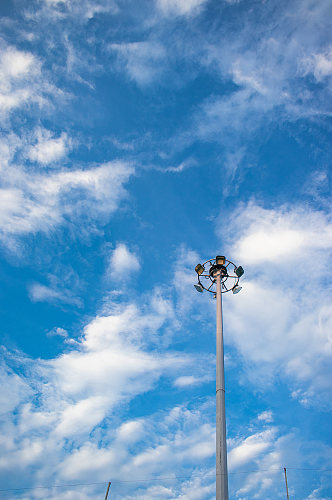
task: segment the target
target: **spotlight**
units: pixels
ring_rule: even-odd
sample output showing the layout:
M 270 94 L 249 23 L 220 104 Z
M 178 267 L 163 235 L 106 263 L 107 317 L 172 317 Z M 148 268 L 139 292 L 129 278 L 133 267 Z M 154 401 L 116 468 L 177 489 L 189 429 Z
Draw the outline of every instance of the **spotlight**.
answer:
M 242 287 L 238 285 L 235 285 L 232 289 L 233 294 L 235 294 L 239 293 L 242 289 Z
M 203 273 L 204 269 L 204 268 L 201 264 L 197 264 L 197 266 L 195 268 L 196 273 L 199 275 L 201 275 Z
M 219 265 L 224 265 L 225 263 L 225 256 L 216 256 L 216 263 L 219 267 Z
M 244 270 L 243 270 L 242 266 L 238 266 L 235 270 L 235 274 L 239 277 L 240 277 L 244 274 Z
M 203 289 L 202 285 L 198 284 L 194 284 L 195 289 L 199 292 L 202 293 L 203 293 Z

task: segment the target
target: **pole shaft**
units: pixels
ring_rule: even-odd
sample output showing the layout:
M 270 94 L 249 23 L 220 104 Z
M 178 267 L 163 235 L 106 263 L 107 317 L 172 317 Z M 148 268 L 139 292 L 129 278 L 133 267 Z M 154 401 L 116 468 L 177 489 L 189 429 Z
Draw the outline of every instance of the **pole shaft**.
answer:
M 225 392 L 224 369 L 223 331 L 222 318 L 222 304 L 221 281 L 220 272 L 216 277 L 216 287 L 217 317 L 216 340 L 216 500 L 228 500 L 228 485 L 227 462 L 226 425 L 225 406 Z
M 110 487 L 111 483 L 110 481 L 108 484 L 108 485 L 105 497 L 105 500 L 107 500 Z
M 287 500 L 289 500 L 288 484 L 287 479 L 287 475 L 286 468 L 284 468 L 285 481 L 286 487 Z

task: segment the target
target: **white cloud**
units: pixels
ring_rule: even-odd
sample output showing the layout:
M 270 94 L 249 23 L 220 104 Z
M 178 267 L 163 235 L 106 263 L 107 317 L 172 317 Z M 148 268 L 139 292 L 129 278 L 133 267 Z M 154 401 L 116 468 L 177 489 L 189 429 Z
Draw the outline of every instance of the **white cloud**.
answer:
M 0 190 L 0 206 L 1 210 L 0 221 L 0 238 L 5 243 L 10 242 L 10 237 L 38 231 L 47 232 L 69 220 L 78 220 L 83 213 L 91 221 L 113 213 L 126 194 L 124 184 L 135 171 L 129 164 L 118 162 L 109 162 L 98 167 L 82 170 L 61 171 L 46 175 L 40 174 L 28 175 L 25 171 L 12 167 Z M 89 231 L 89 225 L 85 230 Z
M 202 381 L 202 380 L 197 378 L 193 376 L 181 376 L 174 381 L 174 385 L 179 388 L 184 387 L 195 385 L 203 382 Z
M 299 389 L 299 399 L 306 405 L 326 399 L 331 387 L 330 379 L 327 375 L 332 356 L 331 325 L 332 325 L 331 292 L 327 283 L 331 276 L 329 264 L 332 253 L 332 235 L 331 214 L 308 209 L 307 207 L 281 207 L 277 209 L 264 209 L 252 203 L 237 210 L 231 221 L 234 232 L 235 242 L 228 247 L 229 254 L 235 262 L 242 264 L 245 270 L 242 292 L 235 297 L 224 297 L 229 317 L 229 328 L 226 333 L 226 341 L 232 343 L 243 356 L 244 363 L 257 384 L 271 382 L 276 375 L 286 378 L 291 390 Z
M 65 406 L 61 414 L 58 424 L 55 428 L 55 433 L 61 436 L 68 436 L 72 437 L 78 434 L 85 434 L 91 432 L 91 430 L 103 420 L 108 402 L 107 397 L 100 396 L 91 396 L 71 404 L 70 403 Z
M 282 474 L 284 463 L 294 463 L 301 464 L 302 460 L 301 449 L 305 445 L 299 436 L 292 434 L 281 435 L 280 430 L 276 427 L 271 427 L 264 430 L 236 440 L 232 440 L 229 456 L 230 468 L 251 469 L 252 472 L 247 473 L 240 482 L 237 475 L 237 486 L 236 496 L 239 498 L 267 498 L 267 490 L 269 498 L 277 498 L 280 490 L 280 478 Z M 306 457 L 308 461 L 314 457 Z M 236 476 L 233 477 L 235 481 Z
M 271 410 L 267 410 L 258 415 L 257 419 L 260 421 L 266 422 L 267 423 L 271 423 L 273 420 L 273 414 Z
M 276 433 L 275 429 L 271 428 L 262 432 L 252 435 L 245 439 L 238 445 L 232 448 L 228 455 L 228 460 L 230 469 L 236 468 L 244 465 L 249 462 L 251 463 L 269 449 L 273 443 L 275 439 Z
M 243 233 L 238 241 L 234 246 L 233 251 L 238 259 L 249 264 L 256 264 L 271 262 L 275 263 L 297 259 L 303 254 L 307 257 L 309 253 L 312 257 L 316 251 L 332 249 L 332 223 L 323 212 L 311 212 L 304 208 L 298 207 L 291 209 L 285 206 L 275 210 L 266 210 L 252 203 L 240 214 L 245 220 Z
M 128 151 L 134 151 L 135 148 L 134 143 L 128 142 L 124 142 L 120 140 L 115 137 L 112 137 L 108 140 L 118 149 Z
M 0 396 L 0 413 L 1 415 L 5 414 L 14 410 L 19 403 L 27 397 L 31 396 L 32 392 L 31 389 L 27 383 L 4 364 L 0 366 L 0 380 L 2 388 Z
M 322 497 L 321 494 L 321 488 L 315 488 L 305 500 L 330 500 L 326 497 Z
M 304 437 L 297 432 L 282 434 L 281 429 L 276 426 L 272 426 L 265 420 L 262 430 L 261 426 L 263 421 L 258 417 L 248 424 L 249 433 L 241 426 L 241 436 L 231 438 L 227 440 L 229 470 L 232 484 L 236 491 L 233 498 L 277 498 L 280 491 L 280 483 L 283 479 L 283 468 L 295 464 L 299 467 L 318 467 L 318 463 L 324 463 L 330 450 L 323 444 L 316 441 L 306 441 Z M 300 482 L 293 477 L 295 491 Z M 329 458 L 326 463 L 331 463 Z M 244 470 L 247 474 L 241 474 Z
M 165 58 L 166 54 L 164 47 L 157 42 L 149 41 L 145 41 L 141 42 L 134 42 L 118 44 L 113 43 L 108 47 L 117 54 L 119 63 L 119 70 L 121 71 L 125 70 L 127 73 L 130 79 L 134 80 L 138 85 L 148 85 L 161 76 L 164 70 L 164 66 L 163 62 Z
M 236 60 L 232 65 L 231 71 L 233 80 L 237 85 L 247 87 L 262 94 L 266 94 L 267 90 L 263 85 L 258 74 L 255 72 L 251 73 L 249 70 L 249 72 L 245 71 L 243 61 Z
M 179 380 L 184 368 L 189 366 L 193 371 L 201 362 L 178 353 L 161 352 L 159 342 L 153 340 L 156 333 L 172 316 L 170 310 L 152 300 L 144 306 L 131 304 L 126 307 L 113 306 L 113 311 L 107 315 L 95 318 L 87 325 L 79 342 L 70 351 L 50 360 L 35 360 L 7 353 L 7 363 L 13 363 L 29 376 L 17 375 L 3 379 L 10 409 L 15 409 L 15 414 L 9 413 L 0 423 L 3 431 L 0 446 L 6 450 L 6 460 L 0 460 L 0 471 L 29 470 L 30 485 L 48 481 L 60 484 L 67 481 L 104 481 L 111 471 L 114 482 L 128 479 L 129 472 L 132 482 L 143 478 L 184 475 L 191 478 L 186 481 L 175 479 L 169 484 L 117 483 L 117 494 L 122 498 L 137 498 L 138 494 L 146 499 L 161 498 L 186 498 L 203 500 L 214 492 L 214 471 L 206 467 L 215 454 L 215 428 L 210 413 L 214 403 L 205 401 L 191 409 L 179 405 L 162 411 L 136 419 L 121 420 L 121 405 L 157 386 L 158 380 L 162 375 Z M 264 429 L 229 441 L 229 457 L 230 471 L 240 467 L 254 467 L 258 469 L 282 469 L 286 455 L 290 463 L 301 463 L 301 443 L 297 436 L 281 436 L 277 428 L 266 428 L 272 412 L 266 411 L 259 415 L 254 425 L 264 422 Z M 275 484 L 272 471 L 232 477 L 242 495 L 258 490 L 264 498 L 264 489 Z M 86 499 L 97 498 L 97 486 L 84 493 Z M 315 443 L 317 454 L 323 456 Z M 68 488 L 67 495 L 76 494 Z
M 23 105 L 30 103 L 35 103 L 41 106 L 45 104 L 47 97 L 55 93 L 56 89 L 51 85 L 47 83 L 41 75 L 41 63 L 38 58 L 29 52 L 18 50 L 14 47 L 7 46 L 7 47 L 2 46 L 2 53 L 0 57 L 0 118 L 5 119 L 11 111 Z
M 16 153 L 21 149 L 22 145 L 22 139 L 20 138 L 12 132 L 6 133 L 8 134 L 3 133 L 3 135 L 0 141 L 0 172 L 5 172 L 6 170 L 7 175 L 10 170 L 10 166 Z
M 13 47 L 11 47 L 6 49 L 2 54 L 0 61 L 1 82 L 3 86 L 9 85 L 9 80 L 14 79 L 21 78 L 25 76 L 29 73 L 36 62 L 35 58 L 32 54 L 27 52 L 19 51 Z
M 170 354 L 162 357 L 156 353 L 143 350 L 142 342 L 146 343 L 149 337 L 149 331 L 159 329 L 167 319 L 167 312 L 158 310 L 150 303 L 147 315 L 132 305 L 106 316 L 97 318 L 86 327 L 81 343 L 72 351 L 47 363 L 47 372 L 52 378 L 55 391 L 62 395 L 61 409 L 59 415 L 60 421 L 55 431 L 60 435 L 69 435 L 75 432 L 89 433 L 95 425 L 100 424 L 113 407 L 120 402 L 152 388 L 162 373 L 176 371 L 187 364 L 186 357 Z
M 112 468 L 112 478 L 127 478 L 129 470 L 132 479 L 154 474 L 172 473 L 174 466 L 181 467 L 186 464 L 192 468 L 198 461 L 212 456 L 214 452 L 214 430 L 205 416 L 198 411 L 179 407 L 142 418 L 122 422 L 117 415 L 121 404 L 155 387 L 160 376 L 173 377 L 194 360 L 177 353 L 161 353 L 160 349 L 146 348 L 148 342 L 168 319 L 168 311 L 150 303 L 145 308 L 132 306 L 117 308 L 110 315 L 97 318 L 88 324 L 80 341 L 70 351 L 50 360 L 31 360 L 17 354 L 7 354 L 7 362 L 20 367 L 29 377 L 16 375 L 1 379 L 7 388 L 3 391 L 8 397 L 6 404 L 9 410 L 15 409 L 15 414 L 8 413 L 5 420 L 1 420 L 2 430 L 6 429 L 6 444 L 0 439 L 2 449 L 6 445 L 6 461 L 0 461 L 0 471 L 9 470 L 13 467 L 22 471 L 31 466 L 39 472 L 34 476 L 31 472 L 32 485 L 51 477 L 57 482 L 68 480 L 103 480 Z M 95 498 L 95 491 L 86 494 L 88 498 Z M 63 337 L 67 334 L 61 330 L 55 332 Z M 111 427 L 108 419 L 112 419 Z
M 329 2 L 325 0 L 314 5 L 308 0 L 301 2 L 291 2 L 280 4 L 275 8 L 275 2 L 265 2 L 259 23 L 256 16 L 248 15 L 248 9 L 241 9 L 234 5 L 238 22 L 234 25 L 225 23 L 222 34 L 215 38 L 209 37 L 208 43 L 202 36 L 200 48 L 200 63 L 218 75 L 223 82 L 228 81 L 232 87 L 227 92 L 209 96 L 199 107 L 193 120 L 193 125 L 187 136 L 182 136 L 180 141 L 189 141 L 198 136 L 201 140 L 219 142 L 224 149 L 223 164 L 227 165 L 229 156 L 235 154 L 246 143 L 243 152 L 253 144 L 257 147 L 257 130 L 271 128 L 276 124 L 282 125 L 301 119 L 316 121 L 332 116 L 328 103 L 331 89 L 331 52 L 330 40 L 326 33 L 330 32 L 327 20 L 330 16 Z M 311 72 L 320 85 L 313 86 L 307 76 Z M 234 177 L 234 168 L 228 170 L 234 188 L 234 182 L 238 177 Z M 232 166 L 237 167 L 235 161 Z
M 38 129 L 36 135 L 37 143 L 29 148 L 27 155 L 30 160 L 35 161 L 43 165 L 46 165 L 53 162 L 57 161 L 61 159 L 66 155 L 68 150 L 70 149 L 71 143 L 66 133 L 62 133 L 59 137 L 52 136 L 51 132 L 42 129 Z
M 197 253 L 189 249 L 183 245 L 177 249 L 176 255 L 177 257 L 174 263 L 174 274 L 173 285 L 177 295 L 177 315 L 181 315 L 181 317 L 185 317 L 187 313 L 191 310 L 194 304 L 199 303 L 199 299 L 193 285 L 193 279 L 192 272 L 199 261 L 199 257 Z
M 163 167 L 158 168 L 159 171 L 163 172 L 176 173 L 180 173 L 187 169 L 196 164 L 195 160 L 191 159 L 186 159 L 188 160 L 185 160 L 178 165 L 176 166 L 171 166 L 163 168 Z
M 314 71 L 315 76 L 318 81 L 322 80 L 323 78 L 328 76 L 332 76 L 332 51 L 331 49 L 328 53 L 324 54 L 319 54 L 315 56 L 315 61 L 316 63 Z
M 206 3 L 206 0 L 157 0 L 157 5 L 164 15 L 178 15 L 187 16 L 199 12 L 200 8 Z
M 210 381 L 214 379 L 215 363 L 212 355 L 211 358 L 207 357 L 203 366 L 199 366 L 195 368 L 195 375 L 182 375 L 173 381 L 173 385 L 178 388 L 185 388 L 189 387 L 203 384 Z
M 51 337 L 54 336 L 59 336 L 63 338 L 68 338 L 68 332 L 64 329 L 59 327 L 55 327 L 46 334 Z
M 330 47 L 324 52 L 316 53 L 310 57 L 305 58 L 301 61 L 300 68 L 305 76 L 309 73 L 312 73 L 318 82 L 322 82 L 324 79 L 332 76 L 332 47 Z
M 140 263 L 138 258 L 136 254 L 130 251 L 124 243 L 119 243 L 116 247 L 112 252 L 110 256 L 108 268 L 107 272 L 110 277 L 114 279 L 116 278 L 124 272 L 125 272 L 127 278 L 131 275 L 136 272 L 140 269 Z
M 53 302 L 58 303 L 58 302 L 74 304 L 78 306 L 81 306 L 81 301 L 72 295 L 69 291 L 65 290 L 60 290 L 47 286 L 37 283 L 33 283 L 29 288 L 29 296 L 32 302 Z M 64 333 L 65 331 L 61 329 L 56 329 L 56 335 L 65 336 Z
M 34 15 L 35 19 L 46 18 L 47 20 L 52 19 L 52 21 L 57 21 L 58 19 L 71 18 L 77 22 L 77 19 L 85 22 L 93 18 L 98 14 L 109 13 L 116 14 L 119 10 L 116 0 L 44 0 L 44 8 L 37 10 Z
M 121 442 L 126 442 L 124 443 L 132 444 L 136 442 L 141 439 L 144 435 L 146 431 L 144 429 L 144 422 L 141 418 L 141 420 L 132 420 L 125 423 L 121 425 L 117 431 L 117 440 Z

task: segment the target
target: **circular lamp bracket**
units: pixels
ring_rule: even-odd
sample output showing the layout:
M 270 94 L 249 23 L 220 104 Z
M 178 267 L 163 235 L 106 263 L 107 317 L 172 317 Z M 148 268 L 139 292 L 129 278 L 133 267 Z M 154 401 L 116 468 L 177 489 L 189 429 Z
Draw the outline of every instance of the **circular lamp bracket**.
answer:
M 233 290 L 238 284 L 240 279 L 236 272 L 237 267 L 234 263 L 229 260 L 225 259 L 224 264 L 217 263 L 216 258 L 208 260 L 202 264 L 203 270 L 201 274 L 198 274 L 198 282 L 201 287 L 205 290 L 214 294 L 216 294 L 216 277 L 217 273 L 220 273 L 221 279 L 221 289 L 222 293 L 226 293 Z

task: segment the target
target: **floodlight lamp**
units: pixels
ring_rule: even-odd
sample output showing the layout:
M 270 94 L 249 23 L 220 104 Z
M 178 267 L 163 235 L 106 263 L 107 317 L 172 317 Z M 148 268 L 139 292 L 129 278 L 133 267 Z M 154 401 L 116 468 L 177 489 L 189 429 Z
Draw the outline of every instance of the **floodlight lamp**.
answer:
M 219 265 L 224 265 L 225 263 L 225 256 L 216 256 L 216 263 L 219 267 Z
M 239 277 L 240 277 L 244 274 L 244 270 L 243 270 L 242 266 L 238 266 L 235 270 L 235 274 Z
M 194 284 L 195 289 L 199 292 L 202 293 L 203 293 L 203 289 L 202 285 L 198 284 Z
M 197 264 L 195 268 L 196 273 L 199 275 L 201 275 L 203 273 L 204 269 L 204 268 L 201 264 Z
M 232 289 L 233 294 L 235 294 L 239 293 L 242 289 L 242 287 L 238 285 L 235 285 Z

